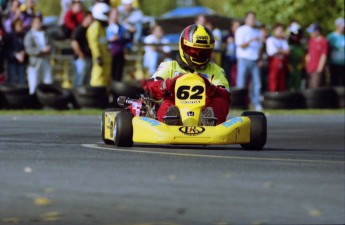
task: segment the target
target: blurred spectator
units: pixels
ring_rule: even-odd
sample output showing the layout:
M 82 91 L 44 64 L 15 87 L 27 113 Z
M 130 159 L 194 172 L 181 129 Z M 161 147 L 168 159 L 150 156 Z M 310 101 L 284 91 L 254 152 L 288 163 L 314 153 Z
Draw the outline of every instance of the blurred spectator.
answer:
M 73 0 L 69 10 L 66 13 L 64 19 L 64 24 L 63 26 L 66 38 L 70 38 L 72 33 L 73 33 L 77 26 L 82 23 L 84 17 L 83 6 L 80 0 Z
M 26 71 L 27 57 L 25 52 L 24 43 L 24 38 L 25 34 L 24 31 L 23 22 L 18 18 L 12 22 L 12 31 L 8 36 L 7 57 L 7 70 L 8 78 L 7 82 L 9 83 L 25 85 L 26 81 Z
M 205 26 L 207 22 L 207 19 L 205 15 L 201 14 L 199 15 L 195 18 L 195 19 L 194 23 L 198 25 L 202 25 Z
M 260 50 L 262 46 L 261 38 L 261 34 L 259 30 L 255 28 L 256 20 L 256 14 L 253 12 L 248 12 L 245 16 L 245 24 L 241 26 L 237 29 L 235 34 L 236 52 L 238 62 L 238 66 L 237 81 L 236 83 L 238 88 L 244 88 L 247 84 L 247 78 L 250 74 L 252 78 L 252 85 L 251 102 L 254 107 L 256 111 L 261 111 L 262 107 L 260 103 L 261 81 L 260 74 L 260 70 L 258 64 L 260 61 Z
M 236 86 L 237 68 L 236 48 L 235 39 L 235 33 L 237 29 L 241 24 L 239 20 L 234 20 L 231 22 L 229 35 L 227 35 L 225 39 L 226 45 L 225 58 L 224 56 L 223 62 L 225 73 L 227 77 L 230 82 L 230 86 Z
M 9 33 L 12 31 L 11 25 L 13 21 L 19 18 L 22 20 L 24 20 L 24 16 L 21 14 L 20 7 L 20 2 L 17 0 L 12 0 L 11 3 L 10 8 L 8 14 L 4 17 L 6 18 L 4 24 L 6 32 Z
M 311 37 L 308 43 L 308 52 L 306 58 L 306 67 L 308 75 L 307 80 L 307 84 L 308 88 L 315 88 L 319 87 L 323 85 L 325 79 L 324 72 L 327 59 L 328 49 L 328 44 L 327 40 L 321 33 L 322 30 L 320 25 L 316 23 L 309 25 L 307 31 Z
M 335 22 L 336 30 L 328 35 L 327 37 L 329 44 L 330 49 L 329 60 L 329 65 L 331 76 L 331 85 L 339 85 L 344 86 L 345 84 L 345 40 L 344 27 L 345 25 L 344 18 L 338 18 Z
M 88 29 L 86 34 L 88 43 L 91 51 L 93 64 L 92 66 L 91 75 L 90 86 L 101 86 L 108 87 L 110 84 L 111 60 L 111 55 L 107 45 L 106 28 L 108 24 L 110 8 L 108 4 L 104 3 L 96 3 L 92 9 L 92 15 L 94 20 Z
M 258 58 L 262 59 L 258 62 L 259 69 L 260 67 L 261 85 L 261 93 L 265 92 L 267 90 L 268 84 L 268 59 L 266 42 L 269 36 L 269 34 L 267 30 L 266 25 L 262 24 L 259 28 L 261 34 L 261 38 L 262 46 L 260 50 L 260 57 Z
M 118 7 L 119 15 L 120 13 L 120 24 L 123 26 L 134 35 L 133 37 L 133 41 L 134 43 L 138 43 L 140 41 L 142 33 L 143 28 L 142 21 L 144 18 L 144 16 L 141 10 L 137 8 L 134 8 L 133 4 L 134 0 L 122 0 L 122 5 Z
M 303 32 L 300 26 L 297 22 L 292 22 L 294 23 L 291 23 L 288 29 L 288 36 L 289 34 L 288 42 L 290 47 L 289 64 L 289 69 L 288 84 L 287 89 L 290 90 L 300 90 L 301 88 L 301 83 L 303 72 L 303 71 L 305 64 L 305 55 L 306 49 L 304 45 L 302 44 Z
M 205 25 L 212 33 L 214 37 L 215 41 L 214 46 L 214 50 L 212 53 L 212 59 L 217 65 L 221 65 L 221 58 L 222 38 L 222 34 L 220 29 L 214 26 L 213 22 L 209 21 L 207 21 Z
M 212 33 L 215 39 L 214 48 L 215 51 L 219 51 L 221 50 L 222 40 L 222 34 L 220 29 L 214 26 L 213 22 L 209 21 L 207 21 L 205 25 L 205 27 L 207 27 L 211 32 L 212 30 Z
M 163 37 L 164 33 L 164 31 L 162 27 L 158 25 L 155 25 L 152 30 L 152 34 L 147 36 L 144 40 L 144 43 L 147 44 L 146 48 L 145 46 L 145 51 L 143 63 L 144 67 L 148 68 L 148 70 L 151 76 L 155 71 L 156 71 L 158 66 L 167 56 L 170 53 L 171 49 L 169 46 L 159 46 L 149 45 L 150 44 L 167 44 L 170 42 L 165 38 Z
M 32 19 L 32 23 L 30 31 L 25 35 L 24 42 L 25 49 L 29 57 L 29 65 L 27 70 L 29 87 L 30 94 L 34 94 L 37 86 L 41 83 L 50 84 L 53 82 L 51 67 L 49 59 L 49 55 L 51 50 L 51 48 L 48 37 L 46 33 L 42 28 L 42 17 L 37 16 Z
M 72 0 L 60 0 L 60 4 L 61 10 L 58 23 L 59 25 L 63 25 L 64 24 L 64 20 L 66 12 L 68 11 L 72 3 Z
M 5 68 L 4 69 L 5 49 L 5 30 L 2 24 L 2 18 L 0 15 L 0 84 L 4 82 L 5 80 L 5 76 L 4 72 Z
M 74 68 L 75 73 L 74 74 L 74 78 L 73 87 L 75 88 L 89 83 L 90 79 L 90 73 L 92 66 L 92 60 L 91 51 L 88 44 L 86 37 L 87 29 L 91 24 L 93 20 L 91 12 L 86 12 L 85 16 L 81 24 L 75 30 L 72 35 L 72 40 L 71 45 L 75 55 Z
M 107 28 L 106 32 L 110 50 L 111 51 L 112 61 L 112 65 L 111 74 L 112 80 L 116 81 L 120 81 L 122 80 L 123 70 L 125 62 L 125 48 L 126 44 L 130 42 L 131 38 L 129 33 L 123 26 L 119 24 L 119 14 L 117 10 L 118 9 L 113 8 L 111 11 L 109 18 L 109 25 Z
M 268 90 L 271 92 L 278 92 L 286 90 L 286 78 L 288 70 L 288 59 L 289 51 L 289 46 L 285 37 L 284 31 L 285 27 L 281 24 L 276 24 L 273 28 L 272 36 L 267 39 L 266 43 L 269 66 L 268 83 Z
M 24 30 L 26 31 L 30 30 L 31 26 L 31 22 L 32 18 L 37 17 L 35 16 L 40 16 L 40 14 L 38 11 L 37 14 L 35 8 L 36 0 L 25 0 L 25 4 L 21 4 L 20 9 L 22 15 L 22 19 L 24 23 Z

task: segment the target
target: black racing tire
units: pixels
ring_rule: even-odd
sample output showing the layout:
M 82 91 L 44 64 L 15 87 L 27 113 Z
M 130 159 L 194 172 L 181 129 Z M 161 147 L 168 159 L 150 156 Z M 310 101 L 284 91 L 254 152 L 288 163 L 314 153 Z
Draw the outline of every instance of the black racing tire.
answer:
M 338 107 L 341 108 L 345 108 L 345 87 L 343 86 L 337 86 L 333 87 L 336 93 L 337 93 L 338 99 Z
M 127 112 L 120 112 L 116 117 L 115 121 L 114 132 L 114 142 L 116 146 L 123 147 L 131 147 L 133 144 L 133 127 L 132 122 L 133 116 L 131 113 Z
M 242 147 L 246 150 L 262 150 L 266 143 L 267 139 L 267 120 L 265 114 L 260 112 L 256 112 L 246 111 L 248 112 L 243 112 L 241 116 L 245 116 L 250 118 L 251 122 L 250 133 L 250 142 L 246 144 L 241 144 Z
M 74 95 L 75 103 L 78 108 L 96 108 L 105 109 L 108 105 L 108 96 L 107 89 L 104 87 L 81 87 L 74 89 L 73 93 Z
M 116 95 L 121 96 L 126 96 L 130 98 L 135 98 L 139 97 L 139 95 L 144 93 L 144 92 L 143 88 L 136 86 L 135 85 L 122 82 L 118 82 L 114 81 L 111 84 L 111 92 Z
M 69 90 L 63 89 L 54 85 L 41 84 L 36 88 L 36 93 L 38 100 L 43 107 L 46 107 L 56 109 L 69 109 L 68 104 L 73 102 L 72 101 L 72 94 Z
M 4 108 L 4 97 L 2 93 L 0 91 L 0 109 Z
M 101 127 L 101 133 L 103 142 L 108 145 L 113 145 L 115 144 L 114 141 L 109 140 L 105 139 L 105 113 L 107 112 L 111 112 L 118 111 L 118 109 L 114 108 L 107 108 L 107 110 L 106 108 L 102 114 Z
M 36 95 L 30 95 L 29 92 L 29 88 L 26 86 L 11 84 L 7 84 L 3 85 L 0 85 L 0 92 L 2 93 L 3 97 L 3 104 L 4 108 L 11 109 L 30 109 L 39 108 L 39 104 L 37 100 Z
M 248 93 L 248 89 L 246 88 L 242 89 L 236 88 L 232 88 L 231 91 L 231 109 L 248 109 L 249 102 Z
M 264 99 L 263 103 L 263 107 L 266 109 L 290 109 L 305 108 L 305 102 L 303 96 L 300 92 L 291 92 L 285 91 L 287 92 L 265 92 L 263 95 Z
M 139 98 L 140 94 L 143 94 L 144 92 L 143 88 L 130 84 L 122 82 L 114 81 L 111 84 L 111 88 L 112 102 L 109 104 L 113 107 L 119 107 L 119 105 L 117 103 L 117 98 L 120 96 L 124 96 L 135 99 Z
M 337 108 L 338 106 L 338 96 L 336 92 L 333 88 L 325 87 L 321 87 L 323 88 L 309 89 L 303 90 L 302 93 L 304 97 L 307 108 L 325 109 L 326 108 Z

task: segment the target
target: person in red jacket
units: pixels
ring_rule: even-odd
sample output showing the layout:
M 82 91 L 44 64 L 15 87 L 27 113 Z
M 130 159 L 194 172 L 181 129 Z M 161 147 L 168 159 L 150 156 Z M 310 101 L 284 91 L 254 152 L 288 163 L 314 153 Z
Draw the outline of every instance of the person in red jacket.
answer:
M 81 24 L 84 18 L 83 6 L 81 1 L 79 0 L 73 0 L 69 10 L 66 13 L 64 17 L 64 26 L 63 26 L 66 38 L 70 38 L 72 34 L 78 25 Z
M 149 80 L 144 83 L 144 90 L 148 91 L 155 99 L 164 99 L 157 113 L 158 120 L 170 125 L 181 125 L 181 121 L 179 109 L 175 106 L 174 97 L 175 80 L 187 73 L 194 73 L 198 74 L 204 79 L 206 86 L 206 107 L 202 110 L 201 119 L 201 126 L 214 126 L 225 121 L 229 110 L 230 102 L 230 94 L 229 85 L 223 69 L 214 63 L 210 62 L 211 56 L 214 46 L 214 38 L 212 32 L 204 26 L 194 24 L 185 28 L 181 34 L 179 42 L 179 54 L 177 60 L 165 62 L 161 63 L 157 70 Z
M 326 38 L 321 34 L 322 30 L 320 24 L 314 23 L 307 28 L 307 32 L 311 35 L 308 44 L 308 52 L 306 56 L 306 68 L 308 76 L 307 77 L 307 88 L 317 88 L 324 85 L 325 81 L 325 69 L 327 60 L 328 48 L 328 42 Z

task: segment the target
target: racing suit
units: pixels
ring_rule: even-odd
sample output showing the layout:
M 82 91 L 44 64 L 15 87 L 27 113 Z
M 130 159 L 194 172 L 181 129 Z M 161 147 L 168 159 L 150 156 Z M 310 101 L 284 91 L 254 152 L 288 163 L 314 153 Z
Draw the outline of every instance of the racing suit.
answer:
M 176 61 L 170 61 L 161 63 L 157 70 L 149 80 L 145 82 L 144 87 L 144 91 L 148 90 L 153 97 L 157 99 L 164 99 L 157 113 L 158 120 L 162 121 L 167 111 L 170 106 L 175 105 L 175 100 L 173 95 L 167 96 L 162 87 L 165 79 L 166 81 L 172 79 L 172 82 L 184 74 L 192 72 L 196 73 L 202 76 L 207 84 L 209 80 L 209 85 L 206 85 L 206 107 L 212 107 L 217 118 L 219 123 L 225 122 L 228 113 L 231 100 L 230 97 L 230 88 L 223 69 L 215 64 L 216 63 L 209 62 L 203 70 L 198 70 L 194 71 L 187 68 L 182 62 L 180 63 Z M 173 93 L 173 87 L 171 87 L 170 93 Z
M 89 46 L 92 56 L 93 64 L 91 74 L 90 86 L 104 86 L 106 87 L 110 85 L 111 59 L 111 55 L 107 45 L 106 30 L 106 25 L 102 22 L 95 20 L 90 26 L 87 31 L 87 38 Z

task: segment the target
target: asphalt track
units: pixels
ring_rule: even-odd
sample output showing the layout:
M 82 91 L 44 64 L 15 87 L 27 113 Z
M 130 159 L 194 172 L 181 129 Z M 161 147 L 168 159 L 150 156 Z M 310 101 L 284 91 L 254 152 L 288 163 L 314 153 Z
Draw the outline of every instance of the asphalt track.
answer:
M 345 224 L 344 127 L 344 115 L 336 116 L 268 116 L 268 142 L 264 151 L 244 151 L 238 146 L 151 146 L 139 145 L 126 149 L 102 145 L 100 137 L 100 116 L 0 116 L 0 224 L 27 224 L 138 225 L 213 224 L 217 225 L 236 224 Z

